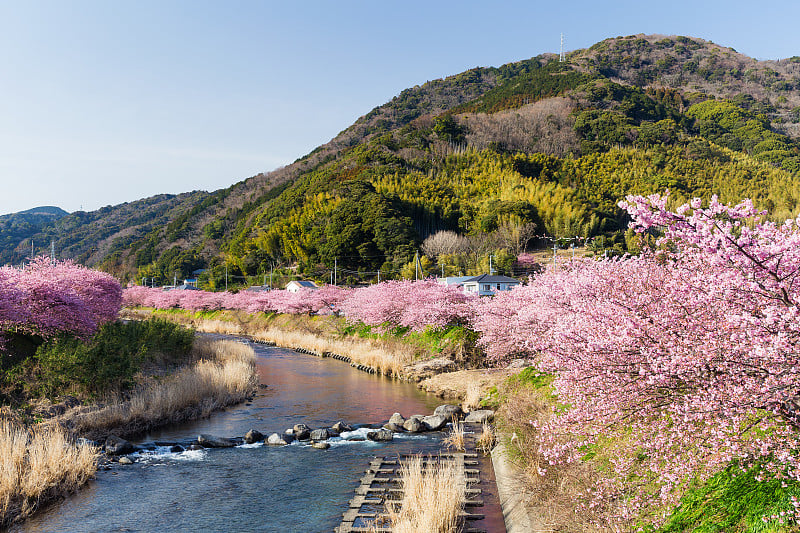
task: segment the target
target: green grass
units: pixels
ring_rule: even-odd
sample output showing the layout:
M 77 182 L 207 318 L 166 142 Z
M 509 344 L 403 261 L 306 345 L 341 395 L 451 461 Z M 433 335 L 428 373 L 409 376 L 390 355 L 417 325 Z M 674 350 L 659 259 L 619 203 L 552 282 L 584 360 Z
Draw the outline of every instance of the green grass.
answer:
M 423 332 L 413 332 L 409 327 L 385 325 L 381 326 L 371 326 L 361 323 L 348 323 L 342 330 L 342 334 L 356 336 L 363 338 L 400 340 L 423 349 L 432 354 L 437 354 L 462 346 L 468 349 L 474 346 L 477 339 L 477 333 L 463 326 L 453 325 L 442 328 L 427 327 Z
M 45 395 L 50 396 L 71 392 L 89 396 L 98 396 L 112 390 L 122 391 L 132 386 L 134 376 L 147 361 L 166 366 L 179 364 L 187 357 L 192 346 L 194 335 L 192 331 L 163 319 L 153 318 L 145 321 L 117 322 L 105 324 L 90 338 L 86 340 L 64 335 L 48 340 L 39 346 L 35 353 L 5 373 L 3 385 L 21 397 Z
M 768 480 L 759 482 L 756 478 L 758 467 L 753 467 L 746 471 L 734 464 L 703 483 L 696 484 L 688 489 L 686 493 L 663 526 L 655 531 L 662 533 L 694 532 L 699 533 L 763 533 L 800 531 L 800 525 L 794 522 L 783 524 L 778 520 L 769 520 L 765 522 L 761 517 L 770 517 L 784 512 L 790 515 L 793 510 L 791 496 L 800 498 L 800 483 L 793 481 Z
M 545 373 L 533 367 L 528 367 L 519 373 L 512 376 L 508 379 L 508 384 L 512 386 L 525 386 L 534 389 L 550 387 L 554 379 L 553 375 Z

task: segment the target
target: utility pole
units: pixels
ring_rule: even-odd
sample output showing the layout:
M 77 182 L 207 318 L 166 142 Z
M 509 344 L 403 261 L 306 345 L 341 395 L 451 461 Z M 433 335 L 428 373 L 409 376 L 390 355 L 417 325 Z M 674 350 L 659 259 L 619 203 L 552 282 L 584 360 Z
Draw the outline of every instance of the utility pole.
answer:
M 333 283 L 335 287 L 337 284 L 337 277 L 338 261 L 338 257 L 335 257 L 334 271 L 333 278 Z
M 572 260 L 574 263 L 575 255 L 575 245 L 574 240 L 571 246 L 572 250 Z
M 554 241 L 553 252 L 554 250 L 553 261 L 553 269 L 555 273 L 557 266 L 557 251 L 558 247 L 557 245 L 557 241 Z
M 273 276 L 274 264 L 275 263 L 271 264 L 270 279 L 270 289 L 272 288 L 273 282 Z
M 55 263 L 55 255 L 54 240 L 51 240 L 51 262 Z
M 177 276 L 175 272 L 174 274 L 173 283 L 173 287 L 177 287 Z
M 559 62 L 564 62 L 565 58 L 564 51 L 564 35 L 565 34 L 561 33 L 560 48 Z
M 494 272 L 493 271 L 492 261 L 493 257 L 492 254 L 489 254 L 489 275 L 493 275 Z
M 414 261 L 415 265 L 415 280 L 419 281 L 419 260 L 418 251 L 415 255 Z
M 226 262 L 225 269 L 225 287 L 226 293 L 228 290 L 228 266 Z
M 377 272 L 377 280 L 379 284 L 380 282 L 380 267 L 379 270 Z
M 441 276 L 442 278 L 446 277 L 444 275 L 444 265 L 442 262 L 441 267 Z

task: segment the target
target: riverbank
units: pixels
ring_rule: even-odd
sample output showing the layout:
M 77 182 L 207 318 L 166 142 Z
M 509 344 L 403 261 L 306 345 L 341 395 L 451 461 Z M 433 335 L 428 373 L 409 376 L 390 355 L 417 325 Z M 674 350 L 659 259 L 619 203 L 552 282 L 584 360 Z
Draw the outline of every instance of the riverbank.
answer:
M 468 337 L 460 332 L 442 336 L 432 333 L 391 336 L 355 328 L 340 317 L 330 316 L 321 316 L 266 314 L 260 313 L 255 315 L 239 311 L 194 312 L 180 309 L 158 310 L 146 308 L 127 309 L 122 310 L 122 316 L 134 320 L 142 320 L 152 317 L 158 317 L 202 332 L 245 336 L 258 341 L 273 343 L 277 346 L 302 350 L 316 354 L 337 354 L 349 359 L 352 366 L 366 367 L 367 371 L 399 379 L 417 382 L 436 374 L 474 366 L 476 362 L 474 351 Z
M 248 345 L 236 341 L 195 338 L 191 354 L 196 361 L 165 377 L 148 377 L 131 393 L 124 399 L 112 399 L 103 403 L 73 408 L 52 421 L 69 429 L 73 434 L 100 442 L 112 434 L 124 438 L 131 438 L 158 427 L 207 417 L 215 411 L 244 401 L 253 395 L 257 387 L 257 379 L 254 371 L 255 353 Z
M 80 488 L 95 475 L 100 450 L 88 443 L 77 443 L 59 427 L 40 427 L 26 428 L 3 420 L 0 424 L 0 509 L 0 529 L 28 517 L 44 505 Z
M 183 364 L 176 367 L 172 363 L 152 364 L 137 376 L 138 385 L 129 391 L 118 391 L 97 402 L 82 404 L 72 396 L 57 404 L 41 399 L 29 399 L 38 407 L 28 413 L 4 408 L 0 417 L 0 528 L 24 520 L 38 509 L 79 489 L 94 476 L 101 458 L 101 448 L 94 445 L 112 435 L 130 438 L 154 428 L 209 416 L 212 412 L 252 397 L 258 385 L 255 370 L 255 355 L 251 347 L 241 342 L 195 338 Z

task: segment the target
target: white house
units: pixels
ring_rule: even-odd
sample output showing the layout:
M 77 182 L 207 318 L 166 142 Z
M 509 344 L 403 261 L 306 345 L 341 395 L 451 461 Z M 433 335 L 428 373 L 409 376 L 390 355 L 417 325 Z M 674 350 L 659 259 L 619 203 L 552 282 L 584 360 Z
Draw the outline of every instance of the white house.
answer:
M 463 282 L 473 278 L 473 276 L 454 276 L 450 277 L 441 277 L 437 278 L 438 282 L 447 286 L 454 286 L 462 288 Z
M 296 293 L 302 289 L 310 289 L 315 290 L 319 288 L 313 281 L 308 281 L 304 280 L 298 281 L 293 280 L 288 283 L 286 287 L 286 290 L 293 293 Z
M 477 294 L 481 296 L 488 296 L 493 295 L 499 291 L 508 291 L 522 283 L 518 280 L 506 276 L 486 274 L 469 278 L 461 282 L 465 294 Z

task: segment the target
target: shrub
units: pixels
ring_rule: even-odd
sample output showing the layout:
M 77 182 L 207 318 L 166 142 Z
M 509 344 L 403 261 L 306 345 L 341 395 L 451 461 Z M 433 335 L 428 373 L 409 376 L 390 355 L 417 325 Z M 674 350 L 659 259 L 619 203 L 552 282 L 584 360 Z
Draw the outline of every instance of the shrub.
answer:
M 47 342 L 36 351 L 41 388 L 48 394 L 54 394 L 77 388 L 81 392 L 94 395 L 114 390 L 124 390 L 132 385 L 134 376 L 145 361 L 158 359 L 162 362 L 177 362 L 188 355 L 192 345 L 193 332 L 164 320 L 153 319 L 142 322 L 118 322 L 105 324 L 88 342 L 64 334 Z

